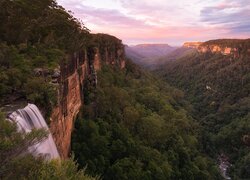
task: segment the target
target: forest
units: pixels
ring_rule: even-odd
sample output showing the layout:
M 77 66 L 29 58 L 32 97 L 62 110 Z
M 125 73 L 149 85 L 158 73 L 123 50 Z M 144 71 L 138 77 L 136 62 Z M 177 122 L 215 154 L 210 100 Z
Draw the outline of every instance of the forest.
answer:
M 216 40 L 203 43 L 207 45 L 214 44 L 229 46 L 233 43 L 235 47 L 242 47 L 242 53 L 238 58 L 231 55 L 225 56 L 218 53 L 214 54 L 210 53 L 200 54 L 202 53 L 196 53 L 165 64 L 163 68 L 159 69 L 158 73 L 162 77 L 169 83 L 174 86 L 183 90 L 186 96 L 186 100 L 192 105 L 191 115 L 199 124 L 202 128 L 201 132 L 202 136 L 201 142 L 206 154 L 215 159 L 221 154 L 226 155 L 232 165 L 229 170 L 230 176 L 234 179 L 248 179 L 250 176 L 250 162 L 249 145 L 244 139 L 249 136 L 250 128 L 250 116 L 249 112 L 250 106 L 250 59 L 247 50 L 250 46 L 248 40 Z
M 8 103 L 14 103 L 17 101 L 31 102 L 37 104 L 46 114 L 47 119 L 53 107 L 57 102 L 57 87 L 51 83 L 51 75 L 54 69 L 58 68 L 60 63 L 64 58 L 66 54 L 73 52 L 83 47 L 89 37 L 89 31 L 76 19 L 53 0 L 39 0 L 35 1 L 25 0 L 18 0 L 14 1 L 8 0 L 1 0 L 0 5 L 1 9 L 0 14 L 0 107 Z M 49 162 L 45 161 L 43 157 L 34 157 L 28 153 L 28 147 L 38 143 L 47 137 L 48 132 L 44 130 L 34 130 L 27 134 L 17 131 L 16 125 L 5 120 L 6 114 L 0 112 L 0 179 L 61 179 L 82 179 L 87 180 L 96 179 L 85 174 L 84 170 L 80 170 L 72 158 L 65 160 L 54 160 Z M 43 69 L 43 76 L 36 76 L 36 69 Z
M 164 179 L 212 179 L 222 179 L 218 167 L 217 157 L 222 153 L 226 154 L 233 165 L 230 169 L 230 175 L 235 179 L 246 179 L 250 177 L 249 172 L 250 157 L 249 148 L 244 142 L 244 137 L 250 136 L 249 110 L 250 106 L 250 69 L 249 56 L 242 55 L 237 59 L 231 58 L 218 54 L 193 54 L 167 64 L 156 75 L 133 64 L 131 60 L 126 60 L 126 67 L 122 70 L 114 66 L 113 67 L 102 64 L 102 69 L 97 73 L 98 81 L 96 88 L 89 81 L 85 82 L 83 94 L 84 104 L 75 121 L 75 127 L 72 137 L 72 151 L 70 159 L 62 160 L 44 161 L 43 157 L 36 158 L 27 152 L 30 145 L 36 144 L 48 136 L 48 132 L 43 130 L 34 130 L 27 134 L 17 132 L 16 125 L 5 120 L 6 114 L 0 112 L 0 179 L 104 179 Z M 115 37 L 102 34 L 92 35 L 89 29 L 80 21 L 53 0 L 38 0 L 34 1 L 26 0 L 0 0 L 0 106 L 18 101 L 32 102 L 42 109 L 47 119 L 50 117 L 51 110 L 57 103 L 57 85 L 52 83 L 52 76 L 56 69 L 60 68 L 60 63 L 67 63 L 66 56 L 82 49 L 97 47 L 108 46 L 111 50 L 120 44 Z M 42 76 L 36 76 L 36 72 L 42 72 Z M 242 47 L 248 47 L 247 42 Z
M 27 101 L 32 102 L 43 108 L 47 118 L 48 118 L 53 107 L 57 102 L 57 87 L 50 83 L 55 70 L 59 68 L 60 63 L 65 60 L 65 56 L 78 50 L 86 45 L 90 36 L 88 29 L 79 21 L 66 11 L 53 0 L 40 0 L 30 3 L 30 0 L 20 0 L 16 1 L 6 0 L 1 0 L 0 5 L 1 9 L 0 14 L 0 100 L 1 105 L 17 101 Z M 36 75 L 40 72 L 40 76 Z
M 28 147 L 36 144 L 42 141 L 47 138 L 48 132 L 42 129 L 37 130 L 33 130 L 29 133 L 17 132 L 16 124 L 11 123 L 5 120 L 5 116 L 0 112 L 0 179 L 6 180 L 25 179 L 53 179 L 58 180 L 65 179 L 80 180 L 78 179 L 87 180 L 95 180 L 100 178 L 98 177 L 94 178 L 85 174 L 85 169 L 79 170 L 77 163 L 72 158 L 65 160 L 59 160 L 45 161 L 43 157 L 34 157 L 28 153 Z
M 84 168 L 87 165 L 86 173 L 93 175 L 99 175 L 104 179 L 211 179 L 220 179 L 220 175 L 217 168 L 216 162 L 206 156 L 203 151 L 199 141 L 200 127 L 192 118 L 188 112 L 189 107 L 183 99 L 183 92 L 168 85 L 148 72 L 143 71 L 137 66 L 128 60 L 126 67 L 123 71 L 105 66 L 98 74 L 98 83 L 97 88 L 92 91 L 85 90 L 85 104 L 76 121 L 75 128 L 72 139 L 72 150 L 79 165 Z

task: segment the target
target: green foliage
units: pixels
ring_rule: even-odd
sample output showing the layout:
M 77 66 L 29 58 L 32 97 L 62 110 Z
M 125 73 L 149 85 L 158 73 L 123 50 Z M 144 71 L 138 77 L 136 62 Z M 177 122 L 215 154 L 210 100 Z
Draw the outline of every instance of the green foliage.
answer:
M 78 166 L 72 159 L 66 160 L 61 160 L 45 161 L 42 157 L 36 158 L 28 153 L 28 147 L 36 144 L 42 141 L 47 137 L 48 134 L 49 133 L 42 129 L 38 130 L 33 130 L 29 133 L 25 134 L 21 132 L 17 132 L 16 125 L 4 119 L 4 116 L 0 112 L 0 179 L 7 179 L 11 180 L 20 179 L 59 179 L 57 180 L 66 179 L 74 179 L 76 180 L 80 179 L 85 180 L 89 180 L 96 179 L 84 174 L 84 170 L 78 170 Z
M 42 166 L 36 169 L 36 171 L 33 171 L 29 174 L 28 179 L 32 179 L 35 177 L 39 179 L 49 179 L 60 180 L 64 179 L 81 180 L 93 180 L 98 179 L 98 177 L 94 178 L 85 174 L 85 170 L 78 170 L 78 165 L 72 160 L 74 159 L 69 159 L 67 160 L 60 161 L 58 160 L 54 160 L 50 162 L 43 162 Z
M 173 96 L 183 96 L 182 92 L 172 88 L 160 80 L 141 70 L 135 65 L 128 61 L 126 69 L 122 70 L 104 66 L 98 74 L 98 84 L 96 89 L 92 95 L 85 93 L 85 98 L 89 103 L 85 105 L 82 111 L 76 120 L 75 129 L 72 136 L 72 149 L 76 156 L 77 161 L 81 167 L 87 166 L 86 172 L 93 175 L 98 174 L 104 179 L 219 179 L 218 171 L 214 166 L 213 162 L 208 159 L 200 153 L 198 144 L 196 128 L 197 126 L 189 116 L 183 107 L 185 103 L 183 102 L 182 98 L 175 100 Z
M 247 52 L 249 47 L 250 47 L 250 39 L 245 39 L 247 40 L 243 39 L 218 39 L 216 40 L 212 40 L 205 42 L 202 44 L 203 46 L 212 45 L 217 45 L 221 47 L 226 47 L 239 48 L 237 49 L 241 52 L 239 53 L 249 53 Z
M 2 10 L 0 14 L 1 20 L 0 36 L 0 40 L 9 44 L 13 44 L 17 45 L 22 43 L 31 44 L 45 44 L 49 47 L 55 47 L 53 48 L 64 49 L 73 52 L 83 46 L 87 36 L 88 31 L 81 22 L 80 22 L 70 14 L 67 12 L 53 0 L 38 0 L 32 3 L 28 0 L 15 1 L 7 0 L 3 0 L 0 4 Z
M 232 169 L 233 169 L 231 174 L 234 179 L 248 179 L 250 176 L 250 153 L 248 152 L 246 152 L 244 156 L 240 157 L 242 158 L 238 160 L 235 164 Z
M 39 166 L 34 162 L 34 158 L 28 154 L 24 155 L 25 152 L 27 152 L 29 146 L 36 144 L 42 141 L 47 136 L 47 132 L 43 130 L 34 130 L 27 134 L 23 134 L 16 131 L 16 125 L 9 122 L 9 121 L 5 120 L 3 115 L 1 113 L 0 122 L 0 178 L 13 179 L 17 179 L 18 177 L 22 177 L 26 175 L 34 168 Z M 37 164 L 41 163 L 38 159 Z
M 204 149 L 211 157 L 217 158 L 218 154 L 223 152 L 229 157 L 230 161 L 233 165 L 231 169 L 231 176 L 237 178 L 249 178 L 250 176 L 244 171 L 249 171 L 249 167 L 245 164 L 249 150 L 242 140 L 243 136 L 249 134 L 250 130 L 249 126 L 250 122 L 249 114 L 250 104 L 249 93 L 250 95 L 250 87 L 249 70 L 250 66 L 249 55 L 247 51 L 249 47 L 249 40 L 216 40 L 207 42 L 203 45 L 210 45 L 214 44 L 223 46 L 238 47 L 240 52 L 240 57 L 236 58 L 231 55 L 226 56 L 218 54 L 197 54 L 190 56 L 168 63 L 165 67 L 161 69 L 161 73 L 170 84 L 184 90 L 188 101 L 193 105 L 192 115 L 197 119 L 202 126 L 201 138 Z
M 31 102 L 36 103 L 39 107 L 44 107 L 47 113 L 48 117 L 52 108 L 57 102 L 57 87 L 49 83 L 50 80 L 49 77 L 41 76 L 34 76 L 36 67 L 44 70 L 51 71 L 58 66 L 59 59 L 63 57 L 63 53 L 59 50 L 53 49 L 47 49 L 44 47 L 21 47 L 9 46 L 4 43 L 0 44 L 0 66 L 0 79 L 1 81 L 0 86 L 0 90 L 1 104 L 8 103 L 17 99 L 23 98 Z
M 0 4 L 1 8 L 0 17 L 0 100 L 0 105 L 11 103 L 16 100 L 23 99 L 36 104 L 44 109 L 46 113 L 46 117 L 49 117 L 52 108 L 57 102 L 57 86 L 51 84 L 51 77 L 54 71 L 66 57 L 66 54 L 70 54 L 84 48 L 89 45 L 90 38 L 89 31 L 83 24 L 66 11 L 53 0 L 37 0 L 31 3 L 30 0 L 1 0 Z

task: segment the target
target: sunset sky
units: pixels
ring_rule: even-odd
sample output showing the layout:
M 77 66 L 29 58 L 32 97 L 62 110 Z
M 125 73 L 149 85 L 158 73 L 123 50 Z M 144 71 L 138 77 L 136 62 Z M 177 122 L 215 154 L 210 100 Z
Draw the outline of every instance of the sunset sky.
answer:
M 74 14 L 74 16 L 81 19 L 86 26 L 90 29 L 92 33 L 106 33 L 111 34 L 123 40 L 124 43 L 130 45 L 144 43 L 167 43 L 171 45 L 180 45 L 184 42 L 189 41 L 203 41 L 211 39 L 226 38 L 250 38 L 250 0 L 57 0 L 58 4 L 62 5 L 67 10 L 71 10 Z

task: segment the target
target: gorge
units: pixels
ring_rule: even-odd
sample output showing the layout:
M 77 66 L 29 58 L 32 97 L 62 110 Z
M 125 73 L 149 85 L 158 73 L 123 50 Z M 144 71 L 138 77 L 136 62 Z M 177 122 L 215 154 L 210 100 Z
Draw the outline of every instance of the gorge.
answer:
M 229 168 L 229 173 L 233 180 L 241 173 L 241 177 L 248 177 L 246 162 L 248 164 L 248 147 L 244 140 L 249 132 L 249 74 L 249 51 L 250 43 L 249 39 L 242 40 L 224 39 L 220 40 L 213 40 L 205 42 L 198 46 L 196 52 L 167 63 L 158 69 L 158 73 L 165 78 L 167 82 L 174 86 L 183 90 L 186 94 L 186 98 L 193 106 L 193 117 L 202 125 L 203 129 L 202 141 L 204 145 L 204 150 L 211 156 L 218 154 L 219 160 L 222 152 L 224 161 L 222 166 L 224 170 Z
M 36 0 L 30 4 L 30 0 L 2 0 L 0 4 L 0 158 L 0 179 L 44 179 L 123 180 L 132 179 L 139 180 L 206 179 L 211 180 L 230 179 L 249 179 L 250 113 L 250 39 L 221 39 L 205 41 L 186 42 L 180 47 L 172 47 L 167 44 L 141 44 L 134 46 L 127 46 L 118 38 L 109 34 L 93 33 L 78 19 L 53 0 Z M 92 8 L 88 13 L 100 11 Z M 113 29 L 113 21 L 107 27 Z M 108 13 L 103 11 L 102 15 L 106 17 Z
M 108 45 L 104 45 L 100 44 L 99 47 L 95 47 L 75 53 L 69 56 L 67 60 L 68 64 L 61 64 L 60 69 L 61 74 L 59 78 L 58 102 L 58 106 L 53 109 L 52 114 L 50 118 L 50 129 L 52 133 L 60 153 L 63 158 L 67 158 L 70 152 L 71 136 L 74 126 L 74 121 L 81 107 L 84 108 L 84 104 L 83 89 L 86 88 L 87 80 L 90 84 L 90 86 L 96 86 L 98 79 L 97 72 L 101 69 L 102 65 L 118 66 L 122 70 L 125 66 L 125 62 L 124 49 L 121 41 L 113 37 L 106 35 L 95 35 L 101 39 L 97 41 L 103 41 L 104 38 L 113 39 L 114 42 L 112 42 Z M 107 40 L 105 43 L 109 43 Z

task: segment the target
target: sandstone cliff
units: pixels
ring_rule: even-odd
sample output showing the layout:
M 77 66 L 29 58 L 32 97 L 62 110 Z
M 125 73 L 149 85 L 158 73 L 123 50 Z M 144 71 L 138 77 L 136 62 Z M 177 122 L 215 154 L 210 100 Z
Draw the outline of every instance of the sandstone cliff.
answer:
M 214 44 L 210 44 L 212 45 L 202 45 L 198 47 L 198 51 L 202 53 L 208 53 L 206 52 L 215 53 L 220 53 L 224 55 L 234 55 L 234 57 L 239 57 L 240 50 L 238 48 L 228 47 L 230 46 L 225 46 L 225 47 Z
M 59 84 L 58 95 L 58 105 L 53 109 L 51 117 L 50 129 L 53 136 L 59 152 L 62 158 L 67 158 L 70 150 L 71 138 L 71 133 L 74 127 L 74 120 L 78 113 L 80 109 L 84 104 L 83 93 L 84 81 L 87 80 L 91 81 L 91 84 L 94 85 L 97 83 L 97 76 L 96 71 L 100 70 L 102 65 L 104 64 L 121 67 L 121 69 L 125 67 L 125 63 L 124 48 L 120 40 L 106 35 L 97 35 L 94 45 L 89 47 L 84 50 L 80 51 L 68 56 L 60 65 L 60 76 L 58 79 Z M 111 41 L 107 41 L 111 38 L 114 39 Z
M 198 52 L 203 53 L 210 53 L 217 54 L 217 53 L 225 55 L 230 55 L 236 58 L 240 57 L 242 55 L 250 55 L 250 39 L 241 40 L 237 39 L 221 39 L 217 40 L 212 40 L 205 42 L 185 42 L 183 45 L 183 47 L 194 48 L 198 50 Z
M 214 40 L 208 41 L 203 43 L 197 47 L 199 53 L 212 53 L 214 54 L 219 53 L 225 55 L 230 55 L 236 58 L 240 57 L 242 55 L 250 55 L 250 39 L 243 40 L 231 39 L 223 39 L 219 40 Z
M 192 48 L 197 48 L 203 43 L 201 42 L 185 42 L 183 45 L 183 47 Z

